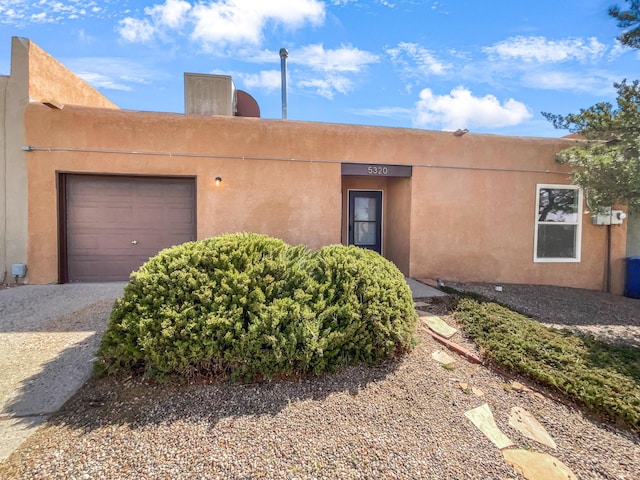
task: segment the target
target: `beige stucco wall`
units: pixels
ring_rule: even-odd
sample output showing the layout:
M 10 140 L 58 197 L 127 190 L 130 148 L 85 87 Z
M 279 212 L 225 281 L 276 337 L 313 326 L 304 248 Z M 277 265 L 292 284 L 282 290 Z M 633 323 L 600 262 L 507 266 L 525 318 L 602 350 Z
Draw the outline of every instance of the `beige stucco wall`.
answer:
M 385 225 L 387 253 L 385 257 L 394 262 L 405 275 L 410 275 L 411 241 L 411 215 L 412 189 L 411 191 L 412 182 L 411 178 L 390 178 L 387 184 L 386 193 L 388 198 L 387 203 L 387 212 Z M 416 245 L 415 248 L 420 248 L 420 245 Z
M 117 150 L 121 153 L 92 153 L 80 151 L 29 151 L 29 215 L 32 226 L 29 238 L 29 257 L 31 265 L 31 280 L 36 283 L 57 282 L 58 261 L 57 238 L 56 193 L 56 172 L 68 172 L 167 175 L 192 175 L 196 177 L 197 195 L 197 238 L 204 238 L 227 232 L 250 231 L 272 235 L 293 244 L 305 244 L 313 248 L 340 241 L 340 218 L 333 213 L 340 210 L 340 164 L 329 164 L 199 156 L 209 153 L 231 155 L 242 143 L 242 134 L 233 128 L 221 128 L 216 118 L 193 116 L 69 108 L 57 111 L 33 104 L 27 109 L 28 140 L 32 145 Z M 129 153 L 133 151 L 171 152 L 175 155 L 144 155 Z M 215 187 L 214 180 L 219 175 L 223 180 L 220 187 Z M 188 152 L 197 156 L 179 156 Z
M 636 213 L 631 213 L 628 218 L 628 232 L 626 248 L 626 255 L 630 257 L 633 256 L 640 256 L 640 214 Z
M 590 215 L 583 215 L 581 261 L 574 263 L 533 262 L 536 183 L 564 184 L 568 181 L 565 175 L 486 171 L 456 172 L 430 169 L 424 170 L 414 169 L 414 188 L 433 192 L 430 202 L 413 202 L 412 243 L 419 242 L 425 245 L 424 249 L 412 249 L 412 276 L 419 278 L 432 278 L 436 275 L 444 279 L 466 281 L 564 285 L 599 290 L 605 287 L 606 227 L 592 227 Z M 622 287 L 621 258 L 624 233 L 621 227 L 612 231 L 613 261 L 612 290 L 619 293 Z
M 28 89 L 27 85 L 28 71 L 28 51 L 24 44 L 17 39 L 12 39 L 11 73 L 6 82 L 6 87 L 3 92 L 4 98 L 2 114 L 4 121 L 5 128 L 2 132 L 4 173 L 3 177 L 5 185 L 3 195 L 4 223 L 0 226 L 2 237 L 2 280 L 9 280 L 12 263 L 27 263 L 27 213 L 26 170 L 24 153 L 21 149 L 23 140 L 23 113 L 24 107 L 28 102 Z
M 0 269 L 0 283 L 5 279 L 5 267 L 7 255 L 6 248 L 6 233 L 5 229 L 7 209 L 6 184 L 6 137 L 2 134 L 0 137 Z M 0 132 L 6 132 L 7 127 L 6 122 L 6 102 L 7 98 L 6 94 L 9 80 L 9 76 L 0 76 L 0 112 L 3 112 L 0 116 Z
M 34 43 L 26 39 L 15 38 L 14 43 L 23 44 L 28 51 L 28 77 L 29 99 L 33 102 L 42 102 L 53 101 L 62 105 L 66 104 L 108 108 L 118 108 L 114 103 L 68 69 Z
M 11 52 L 11 72 L 9 77 L 4 77 L 0 85 L 2 96 L 1 109 L 4 128 L 0 137 L 0 172 L 3 185 L 0 189 L 0 259 L 2 270 L 0 280 L 9 279 L 11 265 L 15 263 L 27 263 L 28 220 L 27 211 L 28 199 L 25 154 L 22 150 L 24 143 L 24 108 L 30 101 L 43 102 L 54 102 L 60 105 L 69 104 L 109 108 L 117 108 L 113 103 L 63 66 L 34 43 L 25 38 L 13 37 Z
M 567 167 L 554 162 L 554 153 L 572 143 L 561 139 L 538 139 L 468 134 L 460 138 L 444 132 L 227 117 L 211 117 L 70 107 L 58 111 L 33 103 L 26 109 L 26 143 L 46 150 L 28 152 L 29 196 L 29 258 L 32 282 L 45 283 L 57 281 L 57 237 L 56 172 L 81 172 L 197 176 L 198 239 L 224 232 L 248 230 L 275 235 L 291 243 L 303 243 L 313 247 L 345 241 L 346 191 L 350 188 L 383 189 L 385 214 L 384 253 L 395 261 L 405 273 L 417 278 L 441 278 L 453 280 L 539 283 L 598 289 L 604 286 L 606 228 L 592 226 L 587 215 L 583 218 L 581 263 L 533 263 L 533 253 L 536 183 L 568 184 Z M 413 178 L 341 177 L 340 162 L 413 164 Z M 613 292 L 622 292 L 626 226 L 612 230 Z M 221 188 L 211 186 L 216 175 L 224 178 Z

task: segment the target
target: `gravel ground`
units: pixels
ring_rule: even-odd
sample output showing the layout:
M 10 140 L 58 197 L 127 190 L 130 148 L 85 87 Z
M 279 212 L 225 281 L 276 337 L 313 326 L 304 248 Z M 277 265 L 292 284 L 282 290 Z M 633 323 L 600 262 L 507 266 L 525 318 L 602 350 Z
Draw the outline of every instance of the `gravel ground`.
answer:
M 510 388 L 509 381 L 483 366 L 472 364 L 457 356 L 454 369 L 444 368 L 430 357 L 434 351 L 445 349 L 419 326 L 420 343 L 409 355 L 376 368 L 355 367 L 318 378 L 243 384 L 223 382 L 159 385 L 132 378 L 90 380 L 69 402 L 0 467 L 0 479 L 189 479 L 193 478 L 382 479 L 510 479 L 522 478 L 503 460 L 501 452 L 465 417 L 463 413 L 487 402 L 499 427 L 520 448 L 553 454 L 582 479 L 638 479 L 640 475 L 640 438 L 586 418 L 581 412 L 531 391 Z M 531 412 L 554 438 L 558 448 L 553 450 L 526 438 L 507 424 L 510 410 L 517 405 Z M 454 325 L 443 300 L 435 299 L 427 309 Z M 473 351 L 473 346 L 457 333 L 451 340 Z M 482 391 L 481 397 L 460 388 L 461 381 Z
M 457 290 L 476 293 L 497 301 L 513 309 L 539 321 L 545 325 L 590 334 L 605 341 L 640 346 L 640 300 L 595 291 L 562 287 L 514 284 L 502 284 L 502 292 L 495 291 L 495 284 L 477 283 L 457 283 L 447 282 L 446 285 Z

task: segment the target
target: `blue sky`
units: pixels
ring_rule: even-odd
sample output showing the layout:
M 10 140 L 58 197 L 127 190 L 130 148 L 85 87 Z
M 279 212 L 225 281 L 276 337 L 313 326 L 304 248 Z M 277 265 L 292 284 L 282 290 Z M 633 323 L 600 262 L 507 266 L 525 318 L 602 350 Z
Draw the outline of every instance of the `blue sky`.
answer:
M 559 137 L 569 132 L 556 130 L 541 116 L 541 111 L 566 114 L 602 101 L 615 102 L 614 81 L 639 79 L 640 52 L 620 46 L 615 38 L 621 31 L 606 11 L 616 0 L 509 1 L 505 0 L 371 0 L 170 0 L 148 1 L 82 0 L 0 0 L 0 74 L 10 73 L 10 36 L 28 37 L 124 109 L 175 112 L 184 112 L 183 72 L 230 74 L 237 88 L 247 91 L 258 101 L 263 118 L 282 118 L 279 48 L 288 48 L 288 119 L 297 120 L 442 130 L 466 128 L 473 132 L 511 135 Z

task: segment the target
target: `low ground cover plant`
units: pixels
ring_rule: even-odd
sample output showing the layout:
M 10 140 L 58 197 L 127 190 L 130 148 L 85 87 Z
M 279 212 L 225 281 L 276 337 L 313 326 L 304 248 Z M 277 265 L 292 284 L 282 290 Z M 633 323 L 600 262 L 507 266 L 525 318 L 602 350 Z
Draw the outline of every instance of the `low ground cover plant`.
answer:
M 585 335 L 577 335 L 567 331 L 548 328 L 538 322 L 498 304 L 474 295 L 468 296 L 461 295 L 458 299 L 455 314 L 464 332 L 474 340 L 482 350 L 483 355 L 491 362 L 513 373 L 521 375 L 547 387 L 586 408 L 593 413 L 633 430 L 640 431 L 640 348 L 607 344 Z
M 376 363 L 411 349 L 415 342 L 414 331 L 417 319 L 410 291 L 401 272 L 390 262 L 374 252 L 336 244 L 314 252 L 302 246 L 293 247 L 280 240 L 263 235 L 240 232 L 180 245 L 162 251 L 133 273 L 122 297 L 117 300 L 99 350 L 96 368 L 99 374 L 138 369 L 153 377 L 207 375 L 226 375 L 243 379 L 271 378 L 278 375 L 317 374 L 359 362 Z

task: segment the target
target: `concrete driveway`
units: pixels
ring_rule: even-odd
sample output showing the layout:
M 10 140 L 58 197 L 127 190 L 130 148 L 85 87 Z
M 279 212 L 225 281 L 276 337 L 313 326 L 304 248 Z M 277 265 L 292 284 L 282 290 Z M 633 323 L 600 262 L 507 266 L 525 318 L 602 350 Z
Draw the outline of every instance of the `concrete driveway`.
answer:
M 109 283 L 105 284 L 80 284 L 24 286 L 0 290 L 0 462 L 5 459 L 36 429 L 45 421 L 50 414 L 58 410 L 90 376 L 95 353 L 107 324 L 114 300 L 122 294 L 125 283 Z

